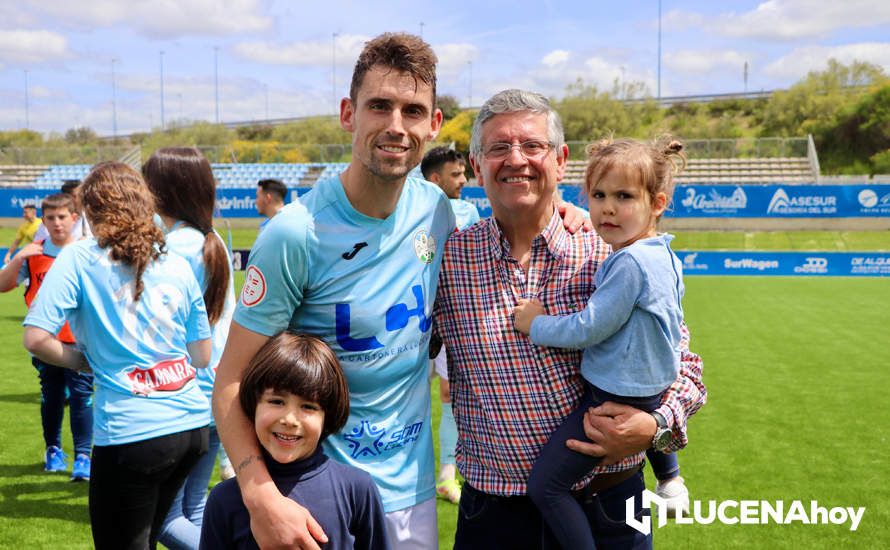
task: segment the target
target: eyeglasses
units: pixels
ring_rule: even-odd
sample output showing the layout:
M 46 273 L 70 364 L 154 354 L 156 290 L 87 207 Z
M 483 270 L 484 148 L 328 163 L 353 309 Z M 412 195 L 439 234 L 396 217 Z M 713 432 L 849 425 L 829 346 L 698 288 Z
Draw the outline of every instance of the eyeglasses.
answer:
M 519 148 L 521 154 L 527 159 L 538 159 L 544 157 L 550 150 L 552 146 L 549 142 L 538 140 L 530 140 L 517 144 L 499 142 L 493 143 L 484 148 L 483 154 L 490 159 L 496 160 L 500 160 L 509 156 L 514 148 Z

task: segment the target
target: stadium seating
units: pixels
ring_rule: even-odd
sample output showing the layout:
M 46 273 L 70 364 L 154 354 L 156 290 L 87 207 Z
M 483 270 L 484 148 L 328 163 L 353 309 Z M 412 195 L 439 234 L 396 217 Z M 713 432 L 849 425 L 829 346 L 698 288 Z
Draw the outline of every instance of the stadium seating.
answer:
M 34 179 L 32 186 L 41 189 L 58 189 L 65 180 L 82 180 L 89 172 L 91 165 L 87 164 L 75 164 L 73 165 L 53 165 L 46 167 L 44 172 Z
M 45 173 L 51 167 L 44 165 L 4 165 L 0 167 L 0 187 L 7 188 L 15 188 L 36 187 L 35 180 Z
M 760 158 L 724 158 L 720 159 L 690 158 L 686 167 L 674 181 L 678 184 L 756 184 L 779 183 L 783 184 L 810 183 L 817 181 L 818 174 L 814 173 L 806 157 L 762 157 Z M 584 179 L 586 161 L 570 160 L 567 165 L 564 184 L 581 184 Z
M 686 168 L 675 181 L 679 184 L 713 184 L 778 183 L 789 184 L 815 182 L 818 175 L 814 173 L 806 157 L 773 157 L 769 158 L 690 158 Z M 260 179 L 273 178 L 281 180 L 289 187 L 304 187 L 313 185 L 317 180 L 334 176 L 347 168 L 348 162 L 333 163 L 216 163 L 211 165 L 219 188 L 254 188 Z M 42 189 L 57 189 L 65 180 L 85 178 L 90 168 L 88 164 L 28 166 L 21 165 L 0 166 L 0 187 L 34 187 Z M 576 185 L 583 183 L 586 160 L 569 160 L 563 184 Z M 415 168 L 410 175 L 420 177 L 419 168 Z

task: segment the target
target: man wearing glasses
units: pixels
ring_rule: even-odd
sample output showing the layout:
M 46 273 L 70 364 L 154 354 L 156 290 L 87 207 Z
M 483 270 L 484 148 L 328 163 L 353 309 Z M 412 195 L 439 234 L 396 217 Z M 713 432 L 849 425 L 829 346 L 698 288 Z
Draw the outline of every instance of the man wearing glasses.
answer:
M 526 484 L 532 465 L 551 434 L 577 405 L 584 388 L 579 373 L 581 351 L 537 347 L 513 328 L 512 312 L 519 299 L 538 298 L 554 316 L 581 310 L 594 290 L 595 271 L 612 250 L 595 232 L 567 233 L 553 203 L 557 183 L 563 178 L 568 152 L 558 115 L 542 95 L 518 90 L 505 90 L 488 99 L 474 122 L 470 156 L 471 165 L 491 204 L 492 217 L 452 237 L 446 244 L 434 314 L 436 334 L 449 350 L 449 374 L 454 412 L 458 427 L 457 466 L 466 481 L 461 498 L 455 548 L 524 548 L 557 547 L 554 539 L 544 532 L 540 515 L 526 493 Z M 625 405 L 607 403 L 588 414 L 584 427 L 591 442 L 570 442 L 576 451 L 603 457 L 602 465 L 588 475 L 579 491 L 598 548 L 648 548 L 652 539 L 625 525 L 625 500 L 634 495 L 638 518 L 644 484 L 641 469 L 644 452 L 652 443 L 658 428 L 671 430 L 671 451 L 686 444 L 686 419 L 705 402 L 700 358 L 688 351 L 688 332 L 684 332 L 681 372 L 658 410 L 668 426 L 658 426 L 654 416 Z

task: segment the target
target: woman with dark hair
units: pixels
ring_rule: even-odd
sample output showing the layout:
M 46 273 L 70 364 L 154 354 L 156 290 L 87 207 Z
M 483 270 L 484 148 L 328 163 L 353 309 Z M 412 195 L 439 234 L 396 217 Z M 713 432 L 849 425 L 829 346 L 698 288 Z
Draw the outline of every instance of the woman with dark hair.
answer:
M 235 301 L 231 261 L 221 237 L 212 229 L 212 217 L 215 201 L 215 183 L 210 164 L 196 148 L 177 147 L 160 149 L 153 154 L 143 166 L 143 175 L 149 188 L 155 197 L 155 208 L 161 219 L 161 227 L 165 234 L 167 249 L 187 260 L 203 292 L 211 327 L 213 345 L 209 368 L 200 371 L 197 376 L 198 383 L 210 401 L 217 366 L 226 342 Z M 159 541 L 172 550 L 192 550 L 198 547 L 208 484 L 220 444 L 219 438 L 211 418 L 209 452 L 197 463 L 173 502 L 161 529 Z
M 95 165 L 78 192 L 94 237 L 73 243 L 64 248 L 45 277 L 42 288 L 25 319 L 24 346 L 42 361 L 80 371 L 91 370 L 95 377 L 94 412 L 94 440 L 89 497 L 90 520 L 96 549 L 155 548 L 159 529 L 173 499 L 195 462 L 207 450 L 209 415 L 207 399 L 195 380 L 195 371 L 208 365 L 211 350 L 210 329 L 201 290 L 186 261 L 177 255 L 166 254 L 164 234 L 153 222 L 154 200 L 139 173 L 123 163 L 109 162 Z M 55 335 L 67 319 L 81 349 L 61 343 Z

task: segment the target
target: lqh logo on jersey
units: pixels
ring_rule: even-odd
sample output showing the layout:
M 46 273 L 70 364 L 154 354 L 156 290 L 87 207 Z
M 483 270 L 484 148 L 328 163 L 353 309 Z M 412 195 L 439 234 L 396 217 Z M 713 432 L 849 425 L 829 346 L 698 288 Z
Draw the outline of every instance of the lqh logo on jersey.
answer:
M 263 273 L 258 267 L 252 265 L 246 270 L 245 281 L 241 293 L 241 302 L 246 307 L 250 307 L 254 306 L 262 301 L 266 292 L 266 282 Z
M 416 255 L 421 262 L 428 264 L 432 263 L 436 252 L 436 239 L 425 229 L 421 229 L 414 234 L 413 241 L 414 250 Z

